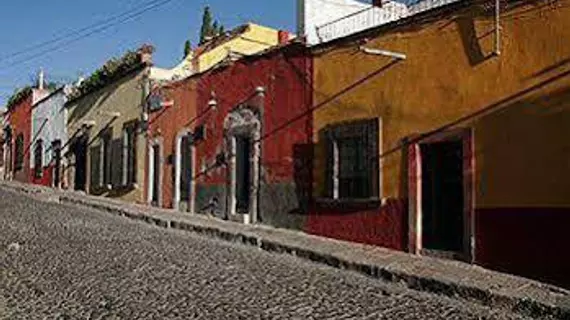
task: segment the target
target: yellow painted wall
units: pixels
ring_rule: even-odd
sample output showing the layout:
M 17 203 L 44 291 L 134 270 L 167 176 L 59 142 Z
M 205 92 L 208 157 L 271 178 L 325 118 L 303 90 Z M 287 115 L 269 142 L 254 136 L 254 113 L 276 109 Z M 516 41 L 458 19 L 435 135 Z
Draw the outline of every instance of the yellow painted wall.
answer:
M 564 75 L 570 68 L 570 0 L 562 0 L 554 2 L 540 1 L 523 5 L 511 2 L 502 16 L 502 53 L 500 57 L 493 56 L 493 15 L 484 13 L 479 6 L 459 8 L 452 14 L 441 14 L 432 18 L 432 22 L 410 22 L 399 27 L 390 27 L 369 33 L 367 47 L 401 52 L 407 55 L 407 60 L 393 63 L 391 58 L 365 54 L 359 51 L 357 41 L 345 41 L 334 46 L 317 48 L 314 66 L 315 98 L 315 140 L 320 139 L 318 134 L 326 125 L 353 119 L 381 117 L 383 125 L 381 133 L 383 152 L 397 147 L 403 137 L 432 130 L 511 96 L 502 109 L 460 125 L 474 129 L 476 168 L 476 207 L 497 206 L 570 206 L 570 75 Z M 400 151 L 383 158 L 382 198 L 406 198 L 404 167 L 405 162 Z M 317 148 L 315 165 L 317 186 L 323 186 L 324 155 L 321 148 Z M 351 86 L 367 76 L 371 78 L 351 88 Z M 336 94 L 341 95 L 331 101 L 327 101 Z
M 96 170 L 91 162 L 91 151 L 99 148 L 101 141 L 97 136 L 107 125 L 112 129 L 112 140 L 117 141 L 123 139 L 123 125 L 127 123 L 141 118 L 143 99 L 143 84 L 145 69 L 133 73 L 112 84 L 69 103 L 68 108 L 68 132 L 70 136 L 79 130 L 85 121 L 95 121 L 95 125 L 90 132 L 90 141 L 87 170 L 87 190 L 93 189 L 94 184 L 90 181 L 92 170 Z M 145 140 L 143 135 L 139 133 L 137 143 L 137 181 L 138 185 L 134 188 L 130 188 L 103 193 L 103 195 L 114 197 L 133 202 L 144 202 L 143 195 L 145 155 Z M 118 167 L 122 165 L 121 159 L 114 154 L 112 158 L 112 171 L 115 175 Z M 114 120 L 110 113 L 119 112 L 120 116 Z M 73 181 L 73 173 L 71 169 L 69 180 Z
M 202 72 L 209 69 L 227 57 L 228 50 L 246 55 L 254 54 L 264 50 L 270 47 L 278 44 L 278 30 L 250 23 L 246 32 L 241 35 L 210 50 L 198 57 L 198 68 L 197 72 Z

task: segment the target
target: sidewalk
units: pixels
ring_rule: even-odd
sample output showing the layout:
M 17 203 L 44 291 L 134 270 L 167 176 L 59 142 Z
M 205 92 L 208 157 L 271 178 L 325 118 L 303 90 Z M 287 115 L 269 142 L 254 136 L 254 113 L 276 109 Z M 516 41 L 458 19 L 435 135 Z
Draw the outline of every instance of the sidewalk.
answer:
M 411 255 L 405 253 L 372 246 L 340 241 L 309 235 L 301 232 L 258 225 L 244 225 L 220 220 L 200 215 L 193 215 L 122 202 L 115 200 L 85 195 L 80 193 L 54 190 L 49 188 L 18 183 L 1 181 L 0 188 L 28 194 L 40 200 L 85 206 L 166 228 L 188 231 L 211 237 L 258 247 L 267 251 L 290 254 L 330 266 L 354 271 L 416 290 L 429 292 L 477 302 L 491 307 L 505 309 L 534 317 L 550 316 L 563 319 L 570 319 L 570 291 L 546 284 L 489 270 L 465 263 Z

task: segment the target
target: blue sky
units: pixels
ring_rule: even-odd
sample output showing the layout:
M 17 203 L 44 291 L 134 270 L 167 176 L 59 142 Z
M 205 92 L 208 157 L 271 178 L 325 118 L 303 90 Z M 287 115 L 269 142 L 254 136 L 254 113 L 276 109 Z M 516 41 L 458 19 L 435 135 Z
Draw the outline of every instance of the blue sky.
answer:
M 3 57 L 70 31 L 76 30 L 126 11 L 134 9 L 151 0 L 80 0 L 76 1 L 62 0 L 46 0 L 13 1 L 2 2 L 0 25 L 0 106 L 4 105 L 7 99 L 16 87 L 30 84 L 32 78 L 40 68 L 44 69 L 48 78 L 59 80 L 74 79 L 81 74 L 87 75 L 111 57 L 121 55 L 124 51 L 138 47 L 141 43 L 152 43 L 157 49 L 153 59 L 156 65 L 166 67 L 174 65 L 181 59 L 184 41 L 189 38 L 196 45 L 200 26 L 203 7 L 209 5 L 214 15 L 227 29 L 248 21 L 291 31 L 295 31 L 295 0 L 174 0 L 166 5 L 145 13 L 134 20 L 111 28 L 101 33 L 96 34 L 58 50 L 23 63 L 13 63 L 27 59 L 28 53 L 7 60 Z

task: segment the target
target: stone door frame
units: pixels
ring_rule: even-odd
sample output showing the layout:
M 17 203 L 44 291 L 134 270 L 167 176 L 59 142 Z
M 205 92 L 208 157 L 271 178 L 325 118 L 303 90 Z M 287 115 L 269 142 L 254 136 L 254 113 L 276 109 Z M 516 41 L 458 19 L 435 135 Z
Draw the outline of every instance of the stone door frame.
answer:
M 154 152 L 154 147 L 157 146 L 161 154 L 159 156 L 159 162 L 158 167 L 159 171 L 158 175 L 159 177 L 158 186 L 158 197 L 156 207 L 162 207 L 162 200 L 163 170 L 164 160 L 163 151 L 164 153 L 163 144 L 163 137 L 158 137 L 149 141 L 148 148 L 148 175 L 147 198 L 147 203 L 152 206 L 153 197 L 154 189 L 154 173 L 155 165 L 154 161 L 155 157 Z
M 228 167 L 227 188 L 226 198 L 227 204 L 227 216 L 229 220 L 247 224 L 252 224 L 258 222 L 259 210 L 260 165 L 261 153 L 261 111 L 248 105 L 240 105 L 229 113 L 224 122 L 224 130 L 225 148 L 227 157 L 226 161 Z M 237 174 L 236 161 L 237 145 L 236 138 L 239 136 L 250 138 L 252 142 L 250 163 L 251 167 L 250 178 L 251 183 L 249 209 L 248 214 L 241 214 L 237 213 Z
M 182 151 L 182 139 L 186 136 L 190 135 L 193 132 L 187 128 L 182 130 L 177 134 L 175 142 L 175 175 L 174 179 L 173 202 L 173 206 L 175 210 L 179 210 L 181 195 L 180 191 L 181 183 Z M 194 176 L 190 177 L 190 191 L 188 207 L 187 211 L 191 213 L 195 213 L 195 189 L 196 185 Z M 196 151 L 193 144 L 190 149 L 191 157 L 191 174 L 193 175 L 195 174 L 194 167 L 196 160 Z

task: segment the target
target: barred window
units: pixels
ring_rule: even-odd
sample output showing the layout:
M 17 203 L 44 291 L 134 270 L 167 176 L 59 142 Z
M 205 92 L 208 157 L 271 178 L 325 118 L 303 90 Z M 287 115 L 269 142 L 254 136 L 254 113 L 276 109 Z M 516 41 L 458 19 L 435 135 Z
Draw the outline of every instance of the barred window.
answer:
M 180 163 L 181 167 L 180 172 L 181 175 L 180 180 L 180 189 L 181 201 L 190 201 L 190 189 L 192 178 L 192 149 L 191 140 L 189 135 L 185 135 L 181 140 L 181 156 Z
M 17 172 L 23 168 L 24 156 L 24 137 L 22 133 L 21 133 L 17 135 L 15 143 L 15 161 L 14 168 Z
M 37 179 L 41 178 L 43 173 L 43 140 L 39 139 L 41 140 L 36 141 L 34 149 L 34 177 Z
M 327 163 L 326 168 L 326 190 L 328 198 L 339 199 L 367 199 L 379 197 L 379 163 L 378 159 L 379 151 L 379 119 L 370 120 L 362 120 L 336 125 L 325 129 L 325 136 Z
M 109 129 L 101 134 L 100 153 L 100 176 L 99 174 L 100 182 L 100 186 L 105 187 L 111 184 L 111 144 L 112 134 Z
M 137 145 L 136 128 L 136 124 L 129 124 L 124 127 L 123 132 L 123 184 L 127 186 L 136 183 L 136 161 L 137 163 L 136 155 Z

